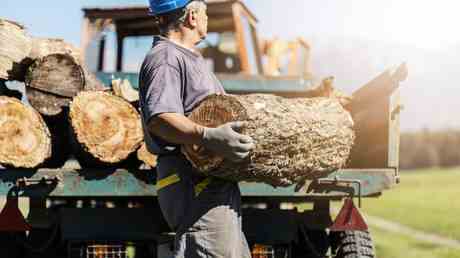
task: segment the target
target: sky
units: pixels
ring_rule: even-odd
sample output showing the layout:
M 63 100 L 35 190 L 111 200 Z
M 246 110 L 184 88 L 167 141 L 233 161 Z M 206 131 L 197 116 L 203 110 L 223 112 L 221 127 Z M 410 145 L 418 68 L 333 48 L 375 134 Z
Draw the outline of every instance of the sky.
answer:
M 301 36 L 312 43 L 314 70 L 319 76 L 336 75 L 339 87 L 345 88 L 350 85 L 360 86 L 388 67 L 404 61 L 409 63 L 409 78 L 402 92 L 408 104 L 404 113 L 409 119 L 402 121 L 402 128 L 439 127 L 460 127 L 460 122 L 452 118 L 451 111 L 460 108 L 456 96 L 460 95 L 460 88 L 456 80 L 460 64 L 460 33 L 458 32 L 460 1 L 448 0 L 428 1 L 424 0 L 255 0 L 242 0 L 259 19 L 258 32 L 264 38 L 274 38 L 292 39 Z M 32 36 L 60 38 L 79 46 L 83 13 L 81 7 L 140 5 L 148 5 L 148 0 L 43 0 L 37 1 L 1 0 L 0 17 L 14 20 L 26 26 Z M 126 51 L 137 59 L 141 59 L 149 45 L 148 40 L 128 40 L 124 43 L 134 51 Z M 433 103 L 433 98 L 438 100 L 432 107 L 419 103 Z M 107 61 L 114 58 L 108 56 Z M 427 112 L 433 113 L 428 117 Z
M 460 17 L 457 13 L 460 8 L 460 1 L 444 0 L 433 1 L 421 0 L 323 0 L 319 1 L 305 0 L 246 0 L 245 2 L 261 21 L 259 29 L 266 36 L 295 37 L 299 35 L 344 36 L 354 36 L 372 40 L 387 41 L 395 41 L 421 48 L 437 49 L 456 44 L 460 42 L 460 33 L 455 33 L 460 22 Z M 81 8 L 85 6 L 142 5 L 147 5 L 147 0 L 73 0 L 69 1 L 55 0 L 27 1 L 22 0 L 2 0 L 2 6 L 0 10 L 0 17 L 16 20 L 27 26 L 32 35 L 63 38 L 75 44 L 79 44 L 80 38 L 80 28 L 82 15 Z

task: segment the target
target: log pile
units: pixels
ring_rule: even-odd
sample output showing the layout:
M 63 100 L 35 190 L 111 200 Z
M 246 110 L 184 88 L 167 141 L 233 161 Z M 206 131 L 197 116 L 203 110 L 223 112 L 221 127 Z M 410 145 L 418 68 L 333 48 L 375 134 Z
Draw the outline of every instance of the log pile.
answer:
M 251 136 L 255 142 L 255 148 L 246 160 L 240 163 L 234 163 L 208 152 L 200 146 L 184 146 L 183 152 L 195 168 L 206 175 L 210 175 L 230 180 L 263 182 L 276 186 L 285 186 L 324 176 L 346 165 L 354 141 L 353 122 L 351 116 L 336 99 L 326 98 L 308 98 L 288 99 L 271 95 L 256 94 L 239 96 L 223 95 L 213 95 L 206 98 L 190 115 L 190 119 L 199 124 L 210 127 L 215 127 L 231 121 L 246 121 L 247 125 L 241 133 Z
M 21 25 L 11 21 L 0 19 L 0 143 L 0 165 L 17 167 L 34 168 L 42 166 L 59 167 L 71 156 L 77 157 L 82 168 L 99 164 L 108 165 L 120 165 L 134 157 L 136 166 L 142 162 L 155 166 L 155 157 L 140 148 L 143 137 L 139 115 L 135 107 L 137 92 L 127 89 L 127 81 L 117 88 L 117 94 L 121 94 L 121 98 L 107 92 L 106 88 L 85 66 L 79 49 L 60 39 L 38 38 L 27 35 L 26 29 Z M 21 104 L 22 93 L 8 89 L 5 82 L 14 80 L 25 83 L 25 96 L 30 106 Z

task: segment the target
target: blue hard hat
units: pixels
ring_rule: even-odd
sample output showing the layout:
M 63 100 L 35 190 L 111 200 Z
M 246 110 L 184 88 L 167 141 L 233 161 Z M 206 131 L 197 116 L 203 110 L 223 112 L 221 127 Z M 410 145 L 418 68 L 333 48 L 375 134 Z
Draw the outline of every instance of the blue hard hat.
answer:
M 169 12 L 185 7 L 188 3 L 192 1 L 193 0 L 149 0 L 150 7 L 149 10 L 149 15 L 153 16 L 166 13 Z

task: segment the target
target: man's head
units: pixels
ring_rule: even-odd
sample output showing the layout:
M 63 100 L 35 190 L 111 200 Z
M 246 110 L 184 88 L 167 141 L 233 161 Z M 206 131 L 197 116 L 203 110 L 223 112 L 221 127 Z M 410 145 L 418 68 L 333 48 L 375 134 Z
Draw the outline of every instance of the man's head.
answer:
M 207 33 L 208 18 L 206 13 L 207 9 L 205 2 L 202 0 L 166 0 L 150 0 L 150 13 L 154 16 L 155 22 L 159 29 L 161 34 L 168 37 L 176 33 L 185 34 L 185 32 L 189 38 L 197 42 L 192 42 L 195 44 L 197 43 L 206 37 Z

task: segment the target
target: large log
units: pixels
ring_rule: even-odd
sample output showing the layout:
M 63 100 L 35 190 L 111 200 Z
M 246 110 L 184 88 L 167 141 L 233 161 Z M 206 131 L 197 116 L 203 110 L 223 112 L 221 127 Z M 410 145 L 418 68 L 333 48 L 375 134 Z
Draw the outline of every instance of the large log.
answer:
M 0 164 L 14 167 L 33 168 L 43 163 L 47 158 L 51 156 L 51 144 L 50 133 L 40 114 L 30 107 L 25 105 L 15 98 L 0 96 Z
M 241 132 L 252 137 L 256 146 L 247 159 L 240 163 L 234 163 L 207 152 L 204 148 L 197 146 L 184 146 L 183 151 L 186 156 L 201 173 L 236 181 L 251 181 L 268 183 L 274 186 L 285 186 L 324 176 L 346 165 L 354 139 L 353 122 L 350 115 L 340 104 L 336 99 L 324 98 L 307 98 L 289 99 L 270 95 L 257 94 L 240 96 L 224 95 L 212 95 L 206 98 L 189 116 L 191 120 L 205 126 L 214 127 L 230 121 L 247 121 L 247 125 Z
M 84 86 L 85 90 L 104 90 L 105 88 L 103 84 L 90 72 L 84 63 L 82 58 L 80 49 L 69 43 L 61 39 L 51 38 L 33 38 L 32 41 L 33 45 L 28 58 L 32 60 L 35 60 L 43 58 L 46 56 L 54 54 L 64 54 L 72 56 L 75 62 L 80 65 L 83 71 L 85 79 L 85 84 Z
M 38 59 L 30 66 L 26 76 L 26 86 L 32 88 L 59 96 L 71 98 L 75 96 L 84 89 L 85 83 L 85 78 L 83 70 L 75 58 L 67 54 L 51 54 Z
M 74 98 L 70 106 L 69 118 L 71 123 L 72 134 L 74 137 L 74 141 L 78 144 L 77 157 L 81 160 L 80 164 L 95 163 L 87 157 L 93 158 L 101 162 L 102 165 L 107 164 L 119 163 L 124 160 L 139 147 L 143 139 L 143 133 L 138 112 L 129 103 L 122 99 L 109 93 L 98 91 L 84 91 Z
M 60 113 L 63 107 L 68 106 L 72 97 L 76 96 L 80 91 L 84 90 L 85 82 L 85 78 L 83 70 L 74 57 L 68 54 L 51 54 L 35 60 L 28 70 L 25 81 L 27 86 L 26 93 L 28 99 L 32 106 L 45 115 L 56 115 Z
M 30 53 L 31 49 L 31 40 L 26 34 L 25 29 L 22 25 L 8 20 L 0 19 L 0 79 L 24 81 L 25 68 L 22 63 Z
M 76 96 L 81 90 L 105 90 L 104 86 L 86 67 L 81 60 L 80 51 L 72 45 L 59 39 L 51 39 L 33 38 L 34 45 L 29 56 L 29 60 L 34 60 L 30 66 L 26 75 L 27 97 L 32 106 L 44 115 L 51 116 L 59 115 L 62 111 L 62 107 L 68 107 L 72 97 Z

